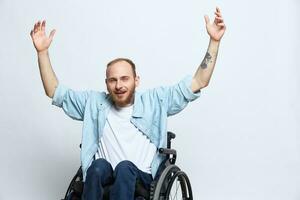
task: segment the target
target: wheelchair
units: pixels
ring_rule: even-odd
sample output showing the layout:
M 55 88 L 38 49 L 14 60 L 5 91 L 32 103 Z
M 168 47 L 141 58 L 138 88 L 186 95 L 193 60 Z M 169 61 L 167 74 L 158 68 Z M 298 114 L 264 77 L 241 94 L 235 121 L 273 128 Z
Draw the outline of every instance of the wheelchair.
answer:
M 167 148 L 160 148 L 159 153 L 165 156 L 164 160 L 160 165 L 157 173 L 152 182 L 150 186 L 150 191 L 147 191 L 139 181 L 137 180 L 135 191 L 135 200 L 171 200 L 175 199 L 188 200 L 193 200 L 191 185 L 188 176 L 179 167 L 175 165 L 176 158 L 177 154 L 175 149 L 171 149 L 171 140 L 175 138 L 175 134 L 171 132 L 167 132 Z M 70 183 L 63 200 L 80 200 L 83 190 L 84 185 L 82 171 L 81 167 L 80 167 Z M 109 186 L 104 186 L 104 200 L 109 200 Z

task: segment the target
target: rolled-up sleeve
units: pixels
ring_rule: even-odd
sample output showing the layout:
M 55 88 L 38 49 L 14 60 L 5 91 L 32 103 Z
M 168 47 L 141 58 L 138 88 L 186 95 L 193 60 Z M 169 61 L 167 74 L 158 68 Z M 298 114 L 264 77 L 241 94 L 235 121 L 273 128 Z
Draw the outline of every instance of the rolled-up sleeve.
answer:
M 186 100 L 190 102 L 191 101 L 195 100 L 196 99 L 200 96 L 201 91 L 199 89 L 199 91 L 194 93 L 191 88 L 192 82 L 192 76 L 188 75 L 190 76 L 186 76 L 183 80 L 181 80 L 178 85 L 182 93 L 186 99 Z
M 84 116 L 84 112 L 87 100 L 89 96 L 89 91 L 75 91 L 59 83 L 55 90 L 54 95 L 52 99 L 52 105 L 58 106 L 58 107 L 62 108 L 67 115 L 73 119 L 79 120 L 83 120 Z
M 178 83 L 173 86 L 169 87 L 166 91 L 166 96 L 168 104 L 167 107 L 167 114 L 168 116 L 176 114 L 181 111 L 186 107 L 189 102 L 193 101 L 199 97 L 201 92 L 201 91 L 194 93 L 191 89 L 192 80 L 192 76 L 187 76 Z
M 60 84 L 59 83 L 57 87 L 56 87 L 54 95 L 52 99 L 52 105 L 55 105 L 59 107 L 62 107 L 63 103 L 63 101 L 64 97 L 67 92 L 68 88 L 65 86 Z

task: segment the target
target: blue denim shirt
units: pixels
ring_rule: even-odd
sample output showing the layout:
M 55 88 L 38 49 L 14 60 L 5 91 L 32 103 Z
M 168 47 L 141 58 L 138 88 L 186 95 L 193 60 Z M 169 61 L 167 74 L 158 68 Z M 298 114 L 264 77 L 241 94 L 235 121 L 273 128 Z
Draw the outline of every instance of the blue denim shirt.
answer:
M 146 135 L 157 148 L 166 148 L 167 144 L 167 117 L 175 114 L 184 109 L 189 102 L 194 100 L 200 96 L 200 91 L 194 94 L 191 89 L 192 76 L 188 76 L 173 86 L 154 88 L 141 93 L 136 91 L 134 101 L 133 111 L 131 119 L 131 123 L 135 125 L 142 133 Z M 52 100 L 52 104 L 62 108 L 67 115 L 73 119 L 83 121 L 81 156 L 81 162 L 84 180 L 85 181 L 87 170 L 93 160 L 93 157 L 97 151 L 99 145 L 99 141 L 102 136 L 104 127 L 109 109 L 113 104 L 112 100 L 110 95 L 104 92 L 92 91 L 75 91 L 64 86 L 65 85 L 58 84 Z M 157 152 L 151 165 L 152 176 L 154 177 L 160 164 L 163 159 L 163 157 Z

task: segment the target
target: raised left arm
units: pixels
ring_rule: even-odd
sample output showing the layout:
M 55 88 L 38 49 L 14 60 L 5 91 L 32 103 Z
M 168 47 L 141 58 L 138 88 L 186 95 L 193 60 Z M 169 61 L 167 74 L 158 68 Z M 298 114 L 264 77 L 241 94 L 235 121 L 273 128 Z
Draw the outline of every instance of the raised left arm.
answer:
M 208 33 L 210 37 L 210 40 L 208 48 L 206 54 L 204 58 L 193 77 L 191 88 L 193 92 L 196 92 L 205 87 L 208 85 L 214 69 L 218 53 L 218 52 L 220 41 L 226 29 L 221 13 L 219 8 L 217 6 L 215 13 L 215 18 L 213 23 L 209 23 L 209 18 L 206 14 L 205 16 L 206 28 Z

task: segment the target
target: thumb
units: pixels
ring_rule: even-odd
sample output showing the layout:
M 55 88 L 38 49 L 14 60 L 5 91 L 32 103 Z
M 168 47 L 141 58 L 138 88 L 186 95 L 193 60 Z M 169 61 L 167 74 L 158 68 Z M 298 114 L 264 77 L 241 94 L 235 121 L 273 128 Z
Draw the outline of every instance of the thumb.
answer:
M 49 38 L 51 40 L 52 40 L 56 31 L 54 28 L 50 33 Z
M 206 15 L 204 16 L 206 24 L 208 24 L 210 20 L 209 19 L 208 15 Z

